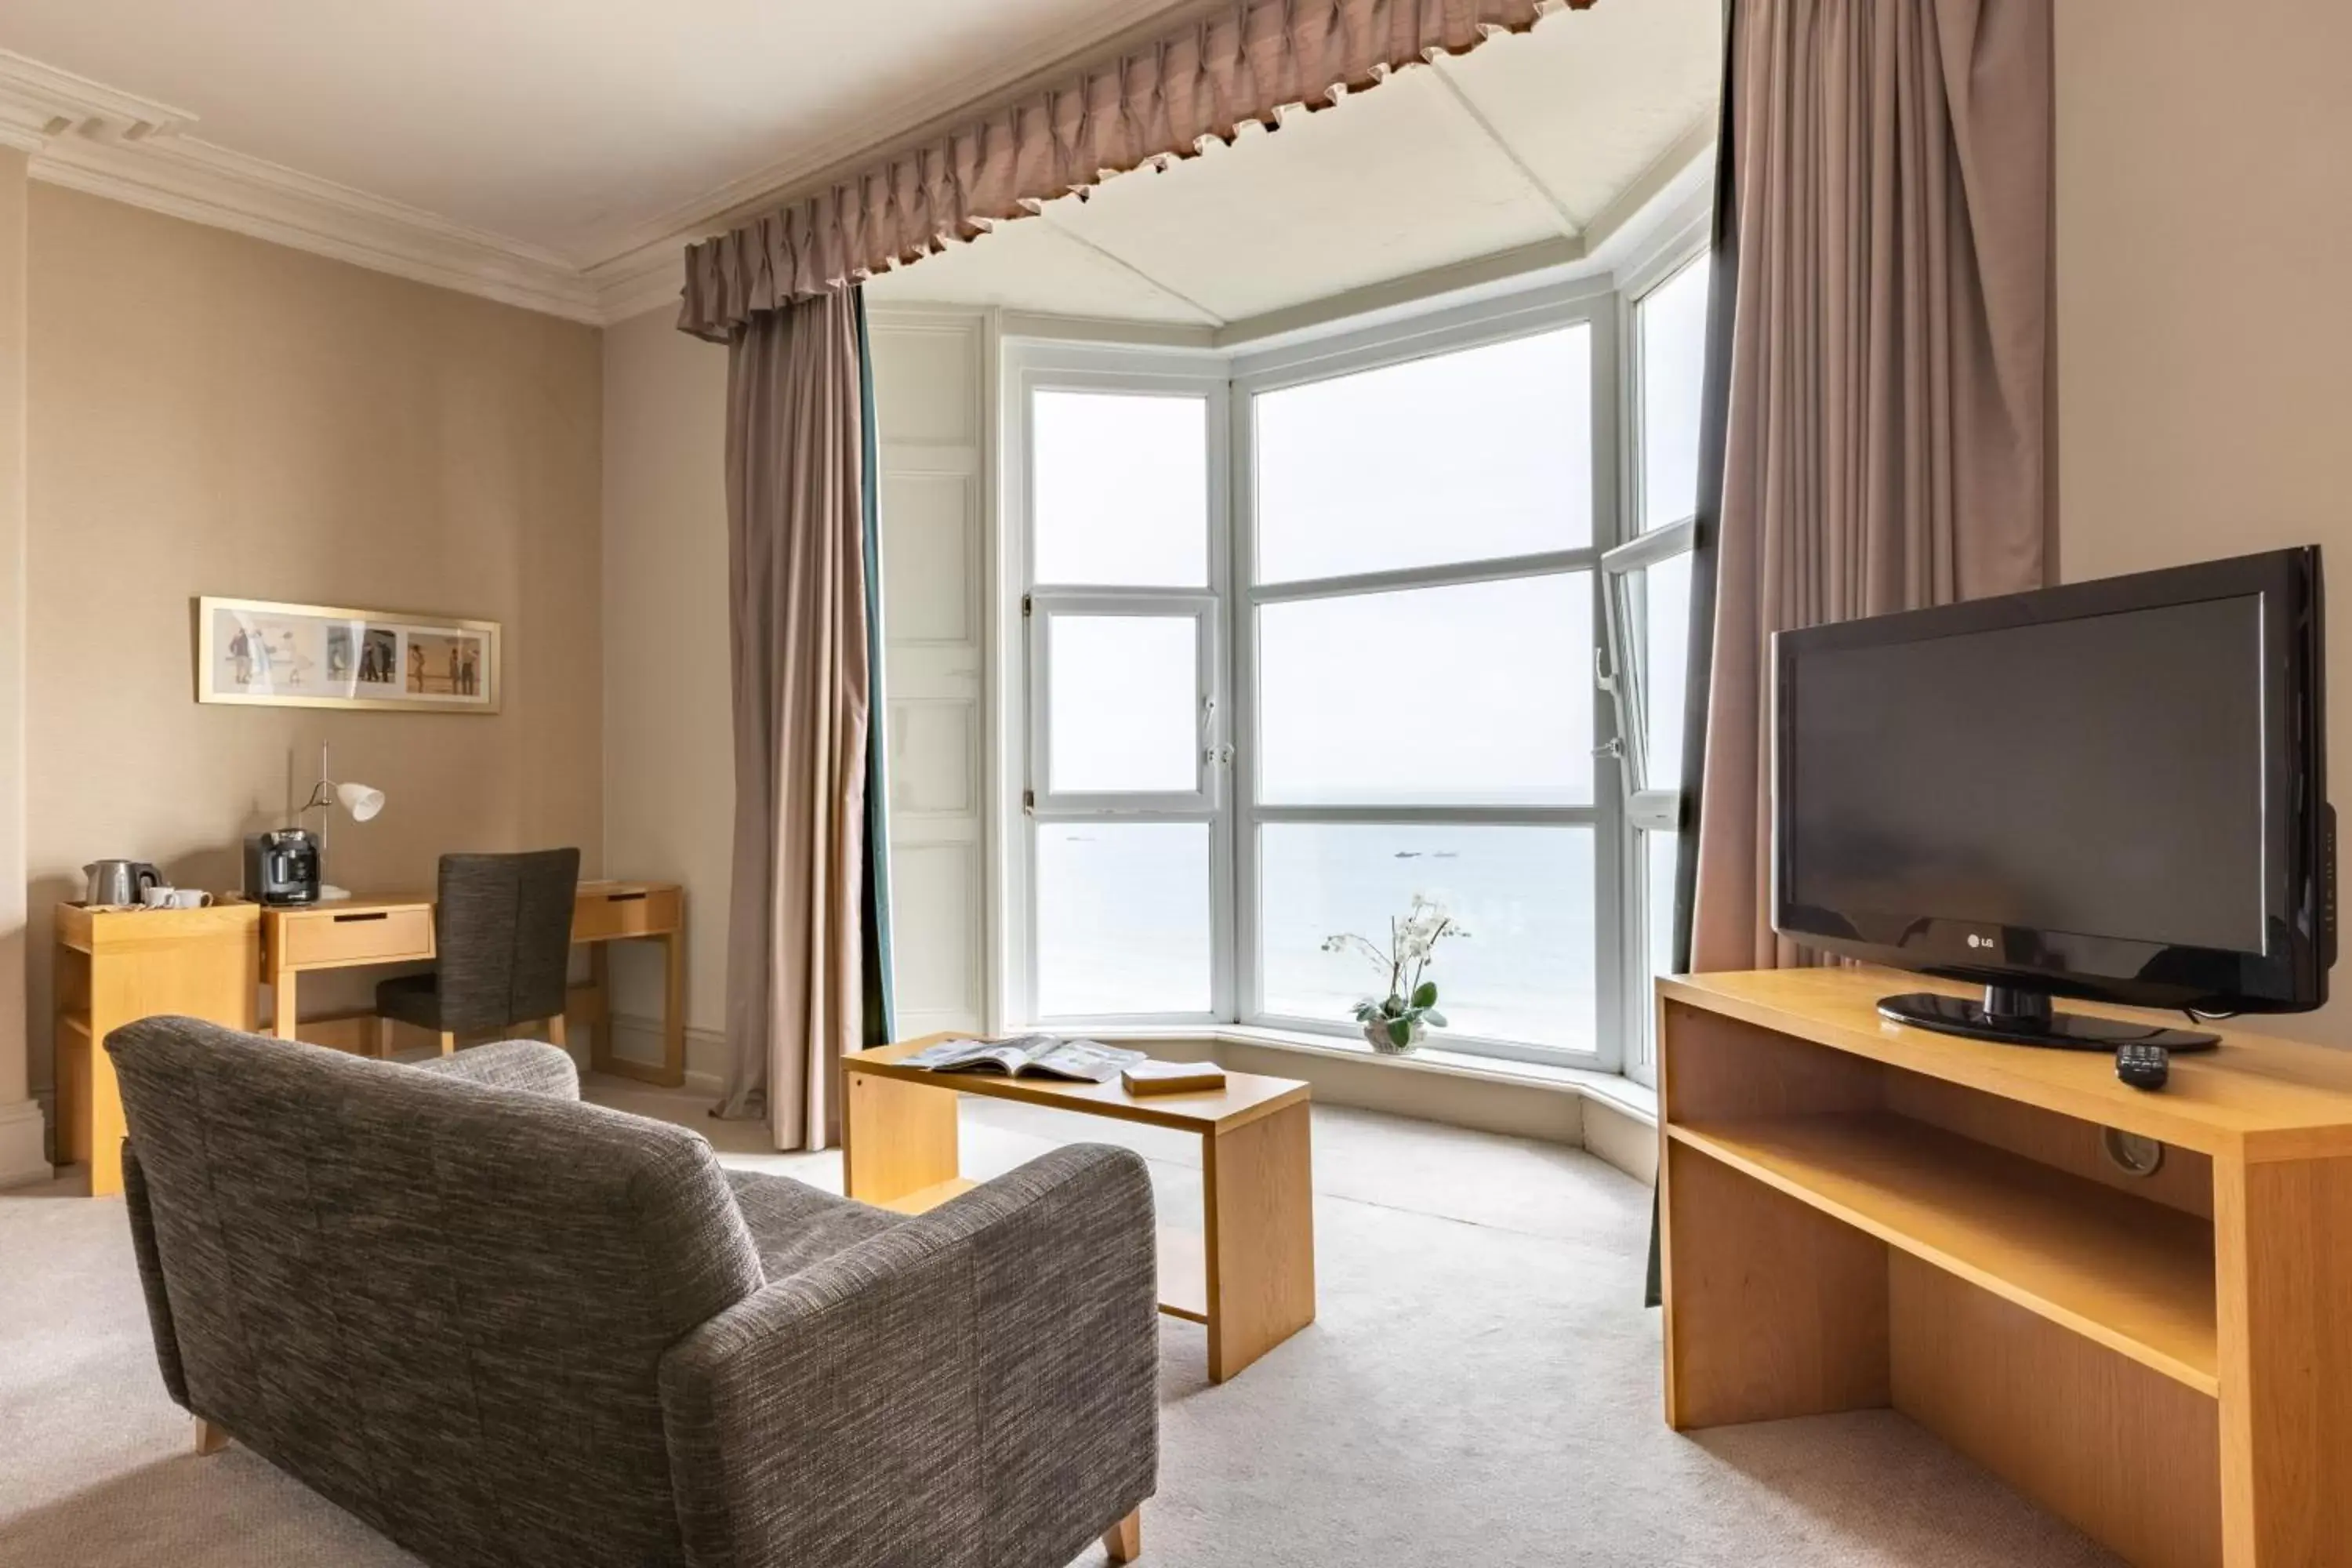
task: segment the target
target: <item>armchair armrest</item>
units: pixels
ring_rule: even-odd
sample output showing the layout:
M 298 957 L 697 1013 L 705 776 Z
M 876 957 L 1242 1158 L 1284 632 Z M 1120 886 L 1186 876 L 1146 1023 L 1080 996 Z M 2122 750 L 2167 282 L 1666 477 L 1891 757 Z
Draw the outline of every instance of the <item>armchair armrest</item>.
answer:
M 578 1068 L 567 1052 L 551 1045 L 526 1038 L 491 1043 L 415 1063 L 415 1070 L 438 1074 L 496 1088 L 572 1100 L 579 1100 Z
M 698 1568 L 1062 1568 L 1154 1490 L 1158 1453 L 1156 1230 L 1147 1168 L 1131 1152 L 1079 1144 L 1055 1152 L 765 1288 L 686 1337 L 663 1356 L 660 1379 L 673 1480 L 688 1560 Z

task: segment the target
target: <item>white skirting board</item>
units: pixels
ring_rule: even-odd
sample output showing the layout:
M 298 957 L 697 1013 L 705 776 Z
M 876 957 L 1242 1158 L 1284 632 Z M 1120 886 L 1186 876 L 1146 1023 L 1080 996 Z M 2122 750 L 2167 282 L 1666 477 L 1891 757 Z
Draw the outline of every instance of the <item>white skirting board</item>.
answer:
M 1624 1107 L 1597 1097 L 1586 1100 L 1583 1120 L 1584 1145 L 1588 1151 L 1647 1184 L 1655 1186 L 1659 1155 L 1658 1133 L 1654 1121 L 1644 1120 Z
M 715 1097 L 722 1091 L 728 1069 L 727 1042 L 720 1032 L 688 1026 L 685 1032 L 685 1089 Z M 662 1058 L 659 1019 L 616 1013 L 611 1022 L 614 1055 L 650 1065 L 658 1064 Z M 574 1040 L 572 1050 L 585 1072 L 588 1050 L 583 1038 Z
M 46 1120 L 39 1101 L 31 1100 L 17 1103 L 0 1105 L 0 1188 L 48 1181 L 55 1173 L 45 1147 Z

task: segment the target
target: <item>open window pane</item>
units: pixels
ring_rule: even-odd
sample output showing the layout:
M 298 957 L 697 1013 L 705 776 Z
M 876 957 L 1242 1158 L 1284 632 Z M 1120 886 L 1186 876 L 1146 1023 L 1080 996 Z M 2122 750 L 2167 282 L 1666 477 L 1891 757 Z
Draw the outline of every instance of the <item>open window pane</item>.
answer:
M 1094 1016 L 1135 1014 L 1201 1014 L 1212 1009 L 1210 828 L 1205 823 L 1122 823 L 1040 822 L 1035 830 L 1036 1010 L 1041 1016 Z
M 1537 577 L 1271 604 L 1258 610 L 1258 799 L 1269 805 L 1579 805 L 1592 799 L 1591 622 L 1590 574 L 1567 573 Z
M 1190 793 L 1199 784 L 1199 621 L 1192 616 L 1119 616 L 1051 614 L 1046 617 L 1048 750 L 1046 788 L 1052 794 Z
M 1674 789 L 1681 786 L 1690 637 L 1692 553 L 1685 552 L 1627 576 L 1629 602 L 1639 635 L 1641 703 L 1644 733 L 1643 789 Z
M 1582 826 L 1267 824 L 1259 830 L 1262 1009 L 1268 1016 L 1347 1024 L 1356 1001 L 1385 993 L 1387 975 L 1360 952 L 1324 952 L 1322 943 L 1334 933 L 1358 932 L 1385 949 L 1390 919 L 1405 915 L 1416 892 L 1442 904 L 1468 928 L 1469 936 L 1446 940 L 1425 976 L 1439 987 L 1439 1007 L 1452 1034 L 1581 1050 L 1593 1048 L 1596 1027 L 1594 834 Z
M 1633 794 L 1681 788 L 1688 681 L 1693 555 L 1687 549 L 1645 565 L 1618 566 L 1604 557 L 1612 636 L 1609 663 L 1617 671 L 1618 715 L 1630 738 L 1624 759 L 1627 786 Z
M 1202 397 L 1038 390 L 1032 397 L 1034 581 L 1042 584 L 1202 587 L 1208 584 L 1209 485 L 1208 404 Z
M 1591 330 L 1577 326 L 1257 395 L 1255 403 L 1258 582 L 1288 582 L 1581 548 L 1591 542 Z
M 1710 268 L 1705 257 L 1686 265 L 1637 304 L 1641 398 L 1640 433 L 1642 490 L 1640 526 L 1643 531 L 1689 517 L 1696 511 L 1697 459 Z

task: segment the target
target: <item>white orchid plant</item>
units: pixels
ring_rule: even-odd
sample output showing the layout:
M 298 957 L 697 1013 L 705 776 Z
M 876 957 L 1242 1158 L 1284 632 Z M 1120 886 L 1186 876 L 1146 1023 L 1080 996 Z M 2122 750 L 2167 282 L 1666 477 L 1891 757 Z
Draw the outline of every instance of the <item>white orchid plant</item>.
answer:
M 1353 1010 L 1354 1017 L 1370 1032 L 1376 1025 L 1395 1050 L 1409 1048 L 1424 1025 L 1444 1028 L 1447 1021 L 1435 1006 L 1438 997 L 1437 984 L 1424 977 L 1440 942 L 1449 937 L 1467 939 L 1471 934 L 1441 905 L 1415 893 L 1407 915 L 1391 918 L 1391 936 L 1386 951 L 1360 933 L 1348 932 L 1328 936 L 1321 945 L 1326 952 L 1359 952 L 1387 975 L 1385 996 L 1360 1001 Z

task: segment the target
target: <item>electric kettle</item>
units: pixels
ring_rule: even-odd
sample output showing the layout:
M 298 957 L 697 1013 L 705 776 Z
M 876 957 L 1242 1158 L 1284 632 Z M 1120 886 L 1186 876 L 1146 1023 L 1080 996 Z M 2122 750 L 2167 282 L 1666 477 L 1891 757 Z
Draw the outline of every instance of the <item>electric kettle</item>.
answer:
M 135 906 L 142 902 L 144 889 L 167 885 L 159 869 L 152 863 L 121 859 L 100 859 L 83 867 L 88 881 L 86 903 L 92 906 Z

